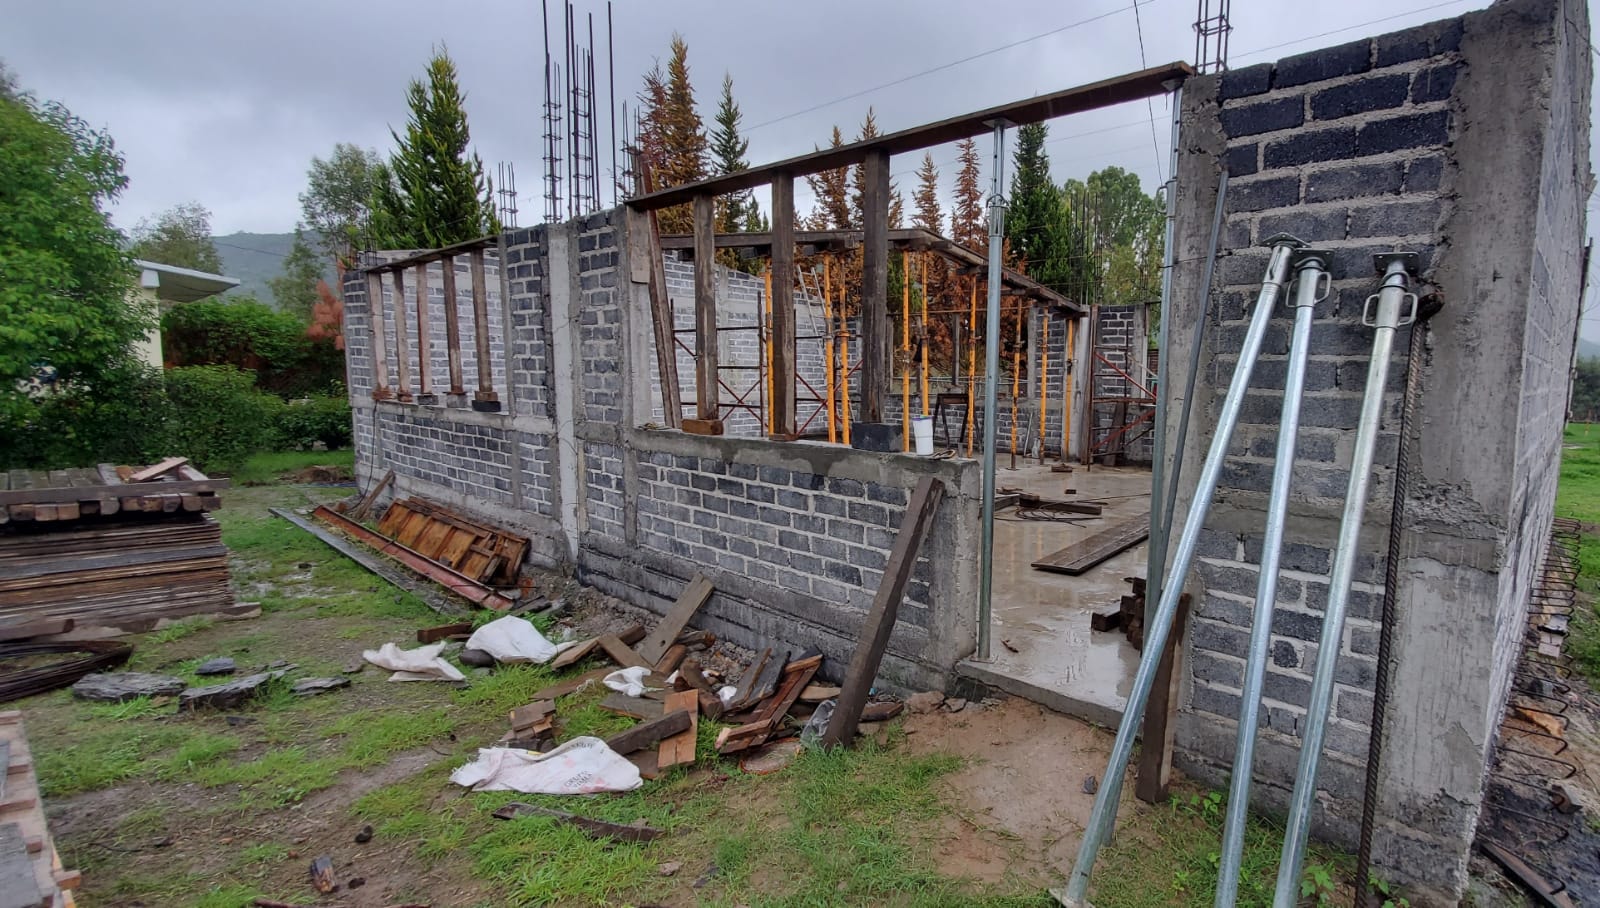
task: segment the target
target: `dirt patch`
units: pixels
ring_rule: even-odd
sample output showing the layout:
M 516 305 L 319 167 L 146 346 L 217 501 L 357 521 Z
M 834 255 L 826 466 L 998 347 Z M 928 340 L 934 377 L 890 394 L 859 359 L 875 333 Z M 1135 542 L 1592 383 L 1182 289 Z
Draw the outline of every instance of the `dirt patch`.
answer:
M 329 484 L 354 482 L 354 476 L 350 469 L 341 465 L 312 465 L 283 474 L 278 479 L 283 482 L 298 484 Z
M 949 839 L 940 844 L 939 863 L 943 872 L 992 882 L 1014 877 L 1020 869 L 1035 875 L 1056 867 L 1064 874 L 1074 855 L 1095 799 L 1083 790 L 1084 779 L 1104 773 L 1113 737 L 1103 730 L 1020 699 L 1010 699 L 970 705 L 958 713 L 938 712 L 908 716 L 903 722 L 909 749 L 914 753 L 951 753 L 966 759 L 966 766 L 946 779 L 954 814 L 946 820 Z

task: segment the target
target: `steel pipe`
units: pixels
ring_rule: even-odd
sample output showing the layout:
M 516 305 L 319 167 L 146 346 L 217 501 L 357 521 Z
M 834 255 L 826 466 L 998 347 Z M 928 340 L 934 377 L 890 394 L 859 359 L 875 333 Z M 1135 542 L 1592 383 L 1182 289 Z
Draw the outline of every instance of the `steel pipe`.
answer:
M 1330 576 L 1328 600 L 1323 619 L 1296 778 L 1288 816 L 1274 898 L 1275 908 L 1292 908 L 1299 903 L 1299 878 L 1307 844 L 1319 761 L 1324 743 L 1337 663 L 1361 533 L 1394 340 L 1398 328 L 1415 320 L 1418 298 L 1407 290 L 1410 268 L 1414 267 L 1416 256 L 1411 253 L 1391 253 L 1375 257 L 1385 277 L 1380 292 L 1368 298 L 1363 323 L 1375 328 L 1363 403 L 1358 425 L 1338 539 Z
M 993 126 L 993 144 L 992 185 L 989 206 L 989 243 L 985 354 L 985 367 L 980 574 L 976 659 L 991 660 L 993 555 L 996 472 L 996 420 L 1000 329 L 1000 293 L 1002 281 L 1002 256 L 1004 232 L 1004 202 L 1002 192 L 1002 175 L 1004 160 L 1005 121 L 994 121 Z
M 1271 488 L 1267 512 L 1252 629 L 1241 694 L 1241 710 L 1236 731 L 1236 752 L 1230 782 L 1214 906 L 1229 908 L 1236 902 L 1254 754 L 1278 582 L 1279 566 L 1293 472 L 1300 411 L 1315 306 L 1325 292 L 1325 253 L 1303 250 L 1296 255 L 1295 317 L 1286 375 Z
M 1303 244 L 1294 238 L 1281 235 L 1272 239 L 1273 248 L 1262 286 L 1219 417 L 1218 422 L 1177 547 L 1166 586 L 1153 619 L 1147 624 L 1144 648 L 1113 747 L 1071 875 L 1065 886 L 1050 893 L 1059 903 L 1070 908 L 1085 907 L 1089 879 L 1099 850 L 1113 829 L 1126 769 L 1177 610 L 1183 586 L 1198 547 L 1199 535 L 1207 516 L 1273 309 L 1287 277 L 1291 252 Z

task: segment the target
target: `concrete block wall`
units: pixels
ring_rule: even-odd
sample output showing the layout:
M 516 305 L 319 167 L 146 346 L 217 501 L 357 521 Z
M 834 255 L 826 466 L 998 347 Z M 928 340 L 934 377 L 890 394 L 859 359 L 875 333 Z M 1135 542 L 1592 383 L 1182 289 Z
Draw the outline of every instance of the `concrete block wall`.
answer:
M 1556 0 L 1505 0 L 1483 12 L 1191 81 L 1185 86 L 1173 324 L 1210 318 L 1195 409 L 1200 432 L 1186 452 L 1178 520 L 1182 522 L 1261 282 L 1270 236 L 1284 230 L 1331 252 L 1331 293 L 1317 305 L 1254 776 L 1257 806 L 1281 810 L 1292 785 L 1312 669 L 1325 650 L 1339 648 L 1336 698 L 1319 780 L 1317 831 L 1349 846 L 1354 841 L 1366 756 L 1402 382 L 1410 329 L 1397 336 L 1348 623 L 1338 641 L 1320 641 L 1321 616 L 1369 358 L 1371 330 L 1360 325 L 1363 302 L 1379 285 L 1371 255 L 1399 248 L 1420 254 L 1420 293 L 1444 304 L 1422 332 L 1423 382 L 1399 574 L 1395 683 L 1383 763 L 1383 801 L 1375 851 L 1379 875 L 1409 885 L 1413 904 L 1457 904 L 1482 797 L 1484 771 L 1505 699 L 1529 588 L 1551 520 L 1567 367 L 1576 330 L 1584 199 L 1589 181 L 1587 14 L 1582 4 Z M 1177 742 L 1182 767 L 1220 786 L 1231 770 L 1240 685 L 1260 560 L 1262 526 L 1281 408 L 1292 309 L 1278 304 L 1188 584 L 1194 599 Z M 1230 172 L 1226 225 L 1208 314 L 1200 312 L 1198 284 L 1219 172 Z M 1188 352 L 1181 344 L 1169 352 L 1171 375 L 1184 372 Z
M 371 399 L 370 327 L 358 314 L 368 311 L 362 274 L 346 282 L 352 399 L 357 437 L 357 473 L 364 487 L 394 469 L 396 494 L 425 496 L 530 534 L 533 565 L 570 567 L 583 582 L 662 613 L 695 573 L 705 573 L 718 589 L 697 623 L 746 647 L 818 647 L 827 657 L 823 675 L 837 679 L 849 659 L 912 489 L 924 474 L 939 477 L 947 491 L 917 565 L 879 680 L 903 688 L 942 686 L 951 667 L 973 649 L 977 564 L 966 541 L 977 536 L 979 478 L 976 463 L 935 462 L 808 443 L 783 444 L 756 438 L 704 438 L 642 427 L 660 414 L 647 291 L 618 210 L 504 235 L 503 323 L 510 331 L 494 344 L 501 374 L 511 377 L 501 414 Z M 759 281 L 742 275 L 728 281 L 734 287 Z
M 1119 306 L 1101 305 L 1095 311 L 1095 345 L 1098 356 L 1084 367 L 1093 371 L 1093 395 L 1097 398 L 1125 398 L 1138 396 L 1144 393 L 1129 380 L 1129 375 L 1147 389 L 1155 389 L 1155 379 L 1147 375 L 1146 366 L 1150 363 L 1149 346 L 1148 308 L 1142 305 Z M 1093 425 L 1092 443 L 1095 450 L 1114 454 L 1121 463 L 1150 464 L 1153 448 L 1153 436 L 1150 421 L 1122 431 L 1141 414 L 1141 407 L 1130 403 L 1100 402 L 1091 404 Z

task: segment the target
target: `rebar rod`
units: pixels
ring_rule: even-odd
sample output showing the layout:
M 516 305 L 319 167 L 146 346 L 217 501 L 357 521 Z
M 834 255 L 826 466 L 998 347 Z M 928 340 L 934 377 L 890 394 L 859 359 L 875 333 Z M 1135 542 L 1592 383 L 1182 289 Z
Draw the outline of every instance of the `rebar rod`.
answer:
M 1233 376 L 1222 405 L 1217 425 L 1174 556 L 1167 583 L 1153 619 L 1147 623 L 1144 649 L 1127 700 L 1117 735 L 1071 875 L 1065 887 L 1051 892 L 1058 902 L 1070 908 L 1083 908 L 1092 869 L 1101 848 L 1113 828 L 1127 766 L 1178 607 L 1184 581 L 1195 557 L 1201 529 L 1207 516 L 1273 310 L 1287 275 L 1290 252 L 1302 244 L 1289 236 L 1276 237 L 1254 313 L 1243 342 Z
M 1002 194 L 1002 177 L 1006 122 L 997 120 L 993 125 L 993 144 L 992 185 L 989 203 L 989 244 L 985 352 L 981 542 L 977 640 L 977 660 L 989 660 L 991 656 L 993 557 L 996 465 L 999 353 L 1001 315 L 1000 296 L 1002 281 L 1002 251 L 1004 235 L 1004 200 Z
M 1395 333 L 1401 325 L 1414 319 L 1416 296 L 1407 292 L 1408 268 L 1416 261 L 1413 254 L 1397 253 L 1380 257 L 1385 274 L 1381 292 L 1368 299 L 1369 310 L 1375 304 L 1375 313 L 1363 320 L 1375 327 L 1364 398 L 1357 430 L 1339 534 L 1330 575 L 1328 599 L 1323 619 L 1294 788 L 1291 798 L 1274 899 L 1276 908 L 1293 908 L 1299 901 L 1298 881 L 1306 847 L 1319 760 L 1324 743 L 1340 645 L 1354 572 Z
M 1281 551 L 1286 525 L 1300 415 L 1315 306 L 1324 287 L 1325 259 L 1322 253 L 1302 250 L 1296 257 L 1295 313 L 1266 521 L 1251 634 L 1241 693 L 1241 709 L 1236 730 L 1236 746 L 1220 854 L 1219 875 L 1214 904 L 1218 908 L 1231 908 L 1236 901 L 1256 741 L 1266 667 L 1270 652 L 1273 614 L 1277 592 Z

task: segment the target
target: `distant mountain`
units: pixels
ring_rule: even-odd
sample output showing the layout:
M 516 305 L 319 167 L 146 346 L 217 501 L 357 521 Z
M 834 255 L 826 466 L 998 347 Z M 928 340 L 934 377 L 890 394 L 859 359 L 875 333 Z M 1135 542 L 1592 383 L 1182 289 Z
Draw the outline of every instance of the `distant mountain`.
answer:
M 240 285 L 227 293 L 227 297 L 253 296 L 263 303 L 272 304 L 272 295 L 268 282 L 281 274 L 284 261 L 289 254 L 294 238 L 293 233 L 238 233 L 212 237 L 223 262 L 225 276 L 239 279 Z M 331 262 L 324 277 L 332 282 L 333 273 Z
M 1600 358 L 1600 342 L 1585 339 L 1580 337 L 1578 341 L 1578 356 L 1582 359 Z

